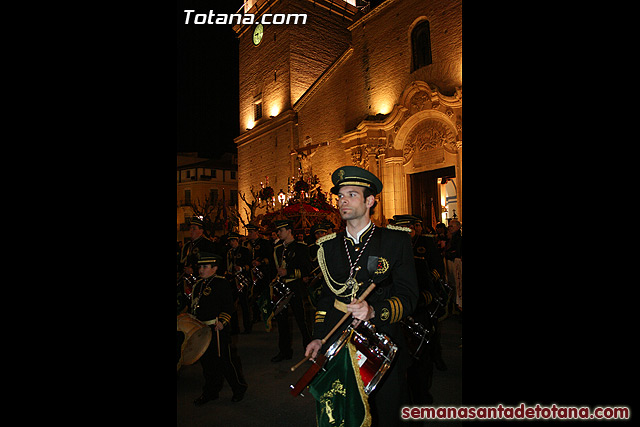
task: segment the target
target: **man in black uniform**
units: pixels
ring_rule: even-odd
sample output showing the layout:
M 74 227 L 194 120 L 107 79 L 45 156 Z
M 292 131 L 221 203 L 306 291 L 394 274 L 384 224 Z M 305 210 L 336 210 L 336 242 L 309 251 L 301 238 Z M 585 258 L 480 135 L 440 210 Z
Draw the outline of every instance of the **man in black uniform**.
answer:
M 236 354 L 232 358 L 230 347 L 231 338 L 229 328 L 233 305 L 231 285 L 224 277 L 216 275 L 218 269 L 222 262 L 222 257 L 212 253 L 200 252 L 198 261 L 200 278 L 194 285 L 192 296 L 192 314 L 212 329 L 212 339 L 207 349 L 200 359 L 205 380 L 202 395 L 194 401 L 195 406 L 199 406 L 209 401 L 217 399 L 223 386 L 223 377 L 227 380 L 233 391 L 232 402 L 238 402 L 242 400 L 247 389 L 247 385 L 240 368 L 240 361 Z M 218 352 L 217 338 L 216 334 L 219 334 L 220 348 Z
M 236 285 L 233 291 L 234 301 L 238 301 L 242 311 L 244 333 L 250 333 L 252 329 L 251 313 L 249 309 L 249 299 L 253 290 L 253 285 L 251 279 L 250 267 L 251 261 L 251 254 L 249 249 L 239 244 L 240 233 L 230 232 L 227 239 L 230 247 L 226 254 L 227 277 L 231 283 Z M 237 334 L 238 328 L 238 317 L 237 310 L 234 310 L 232 317 L 232 328 Z M 245 279 L 241 280 L 237 275 L 238 273 Z
M 305 320 L 303 302 L 302 297 L 306 294 L 305 285 L 302 278 L 309 275 L 312 269 L 307 245 L 302 242 L 296 241 L 293 235 L 293 225 L 291 220 L 277 220 L 275 224 L 280 242 L 274 248 L 274 261 L 276 272 L 280 279 L 294 293 L 288 305 L 292 308 L 297 325 L 300 330 L 304 349 L 311 340 L 311 335 Z M 288 319 L 289 311 L 288 306 L 274 317 L 277 321 L 279 338 L 278 344 L 279 353 L 270 360 L 273 362 L 278 362 L 292 358 L 292 337 Z
M 325 351 L 351 322 L 345 321 L 323 347 L 321 340 L 342 317 L 344 313 L 351 313 L 354 319 L 367 320 L 375 326 L 378 332 L 388 335 L 399 348 L 389 370 L 369 397 L 373 426 L 392 426 L 401 425 L 400 414 L 401 405 L 407 402 L 406 371 L 409 359 L 403 334 L 399 321 L 414 311 L 418 296 L 418 287 L 410 238 L 407 233 L 375 226 L 369 217 L 376 204 L 375 196 L 381 192 L 382 184 L 378 178 L 368 171 L 354 166 L 343 166 L 332 174 L 333 187 L 331 192 L 338 195 L 340 215 L 347 223 L 345 231 L 328 235 L 319 240 L 318 258 L 325 280 L 316 313 L 313 334 L 314 339 L 307 347 L 305 355 L 315 358 L 319 351 Z M 353 302 L 366 290 L 369 279 L 373 279 L 376 287 L 362 303 Z
M 424 342 L 414 336 L 409 329 L 405 327 L 405 335 L 412 358 L 410 365 L 407 370 L 407 378 L 410 401 L 412 405 L 423 405 L 433 403 L 433 398 L 430 392 L 433 376 L 433 348 L 436 344 L 440 346 L 439 340 L 435 343 L 434 331 L 437 325 L 437 317 L 430 315 L 428 308 L 429 304 L 436 293 L 434 289 L 434 281 L 430 270 L 431 266 L 429 257 L 425 255 L 429 246 L 425 236 L 418 235 L 415 229 L 416 218 L 410 215 L 393 215 L 394 225 L 388 227 L 408 232 L 412 239 L 414 258 L 420 292 L 416 308 L 407 321 L 415 321 L 422 325 L 429 334 Z M 435 252 L 439 258 L 439 253 L 435 247 Z
M 430 235 L 421 234 L 418 230 L 421 225 L 421 219 L 412 214 L 409 217 L 410 222 L 409 227 L 416 231 L 412 235 L 412 242 L 414 249 L 414 256 L 419 279 L 421 275 L 420 267 L 424 270 L 424 275 L 427 279 L 426 283 L 426 288 L 434 299 L 441 298 L 442 302 L 446 304 L 448 290 L 442 286 L 442 282 L 446 279 L 446 275 L 443 260 L 434 238 Z M 438 321 L 438 316 L 434 315 L 432 319 L 435 329 L 435 333 L 429 348 L 432 359 L 437 369 L 443 371 L 448 369 L 442 357 L 441 336 L 441 332 Z M 429 307 L 429 313 L 436 313 L 435 308 L 437 305 L 435 301 L 430 304 L 427 300 Z
M 435 241 L 431 235 L 419 235 L 416 226 L 421 220 L 414 215 L 402 215 L 398 217 L 406 218 L 406 226 L 411 229 L 412 244 L 414 249 L 414 256 L 421 294 L 416 313 L 422 324 L 427 325 L 427 315 L 432 323 L 435 331 L 428 348 L 433 362 L 438 370 L 444 371 L 448 368 L 442 357 L 441 334 L 438 319 L 439 315 L 444 311 L 440 309 L 447 301 L 449 289 L 444 286 L 446 275 L 442 257 Z
M 252 269 L 251 278 L 254 283 L 253 297 L 251 305 L 253 313 L 253 323 L 259 321 L 260 317 L 260 309 L 256 301 L 264 292 L 268 290 L 268 285 L 275 275 L 275 269 L 273 261 L 273 246 L 269 240 L 260 237 L 258 226 L 249 223 L 246 227 L 248 233 L 246 247 L 251 251 L 251 265 Z M 257 277 L 255 271 L 257 270 L 262 276 L 262 278 Z
M 319 265 L 317 258 L 317 252 L 320 247 L 317 242 L 320 238 L 326 235 L 329 227 L 325 221 L 312 225 L 310 232 L 310 236 L 313 240 L 312 244 L 308 246 L 312 267 L 312 274 L 302 280 L 306 282 L 310 301 L 315 309 L 317 306 L 317 302 L 319 298 L 322 287 L 323 280 Z
M 204 234 L 204 222 L 199 216 L 193 216 L 190 221 L 190 232 L 191 240 L 183 246 L 180 261 L 184 268 L 186 275 L 198 276 L 198 267 L 197 263 L 198 259 L 198 255 L 200 251 L 222 255 L 224 254 L 221 245 L 215 243 L 206 236 Z M 224 268 L 222 265 L 220 273 L 224 272 Z

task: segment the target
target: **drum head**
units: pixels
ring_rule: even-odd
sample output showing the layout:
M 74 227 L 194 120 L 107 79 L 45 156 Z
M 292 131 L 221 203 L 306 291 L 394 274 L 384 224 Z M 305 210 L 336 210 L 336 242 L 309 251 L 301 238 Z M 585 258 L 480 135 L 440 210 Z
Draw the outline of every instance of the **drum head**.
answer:
M 189 338 L 183 350 L 182 365 L 190 365 L 194 363 L 202 356 L 209 346 L 212 336 L 212 332 L 210 327 L 204 327 L 194 332 Z

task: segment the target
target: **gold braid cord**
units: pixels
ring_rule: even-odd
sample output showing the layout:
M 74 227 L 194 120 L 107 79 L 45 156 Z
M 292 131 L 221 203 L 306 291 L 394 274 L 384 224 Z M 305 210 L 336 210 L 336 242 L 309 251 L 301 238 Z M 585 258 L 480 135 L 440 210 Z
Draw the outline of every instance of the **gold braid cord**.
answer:
M 341 297 L 342 294 L 348 287 L 346 283 L 341 283 L 332 278 L 327 267 L 324 255 L 324 249 L 321 244 L 318 250 L 317 255 L 318 262 L 324 277 L 329 280 L 326 280 L 327 284 L 333 293 Z M 343 295 L 347 296 L 355 297 L 359 288 L 359 284 L 356 283 L 353 287 L 353 292 L 349 295 Z M 341 287 L 337 289 L 331 284 L 333 283 Z

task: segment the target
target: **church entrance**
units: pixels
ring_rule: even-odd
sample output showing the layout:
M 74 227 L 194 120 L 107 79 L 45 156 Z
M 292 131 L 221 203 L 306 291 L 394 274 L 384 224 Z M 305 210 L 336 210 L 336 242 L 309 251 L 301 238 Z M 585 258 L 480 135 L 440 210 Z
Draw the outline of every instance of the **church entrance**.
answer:
M 447 224 L 450 219 L 458 217 L 456 213 L 457 207 L 457 184 L 454 165 L 448 167 L 412 174 L 410 176 L 412 214 L 420 216 L 423 220 L 424 224 L 433 227 L 439 222 Z

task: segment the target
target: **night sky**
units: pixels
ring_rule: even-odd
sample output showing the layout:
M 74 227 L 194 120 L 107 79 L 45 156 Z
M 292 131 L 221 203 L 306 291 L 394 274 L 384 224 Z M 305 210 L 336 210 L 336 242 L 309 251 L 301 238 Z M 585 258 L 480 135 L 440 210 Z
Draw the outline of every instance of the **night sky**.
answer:
M 225 151 L 232 151 L 236 148 L 233 139 L 239 134 L 238 79 L 238 43 L 231 25 L 204 24 L 195 25 L 192 18 L 189 24 L 185 24 L 185 9 L 208 14 L 210 9 L 215 13 L 235 13 L 244 2 L 240 0 L 217 0 L 213 3 L 193 0 L 178 0 L 176 13 L 177 39 L 177 152 L 186 152 L 197 151 L 201 157 L 218 157 Z

